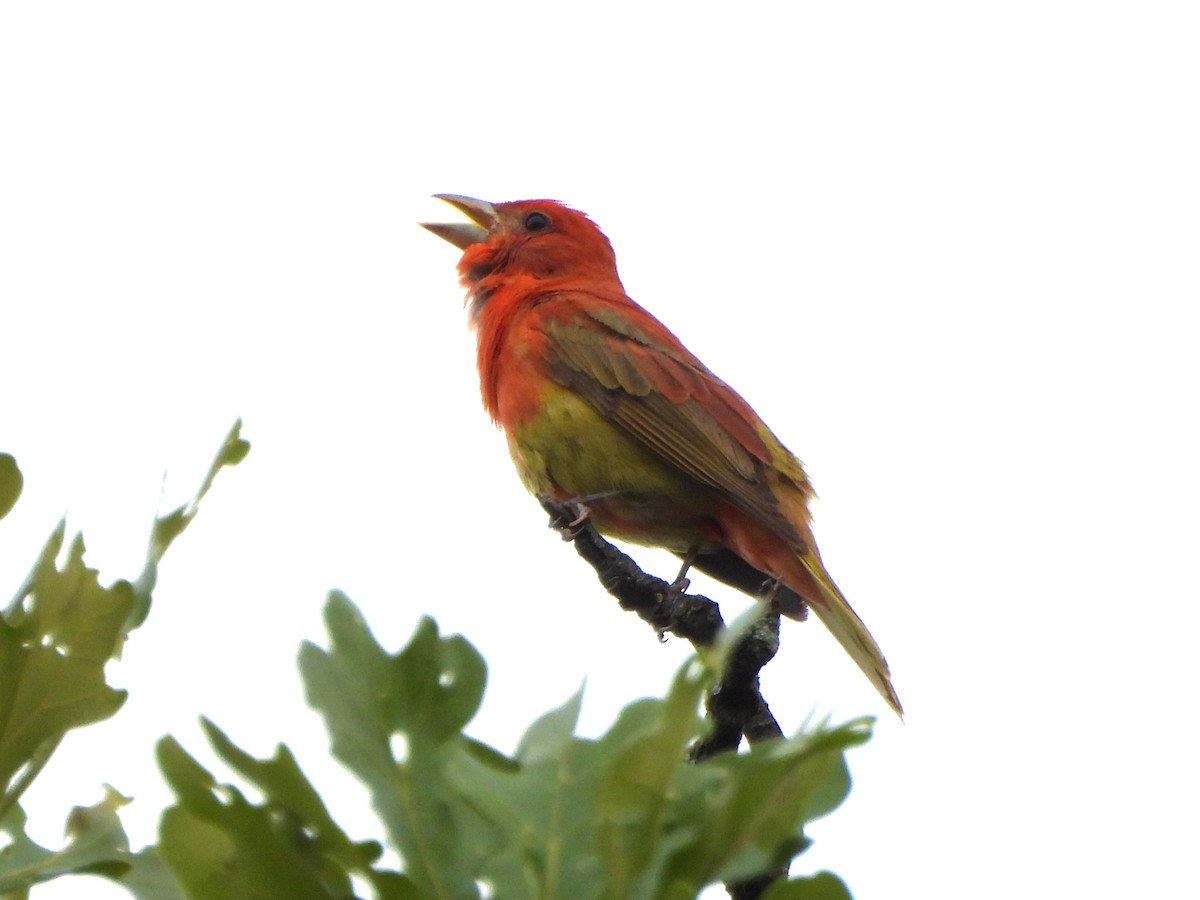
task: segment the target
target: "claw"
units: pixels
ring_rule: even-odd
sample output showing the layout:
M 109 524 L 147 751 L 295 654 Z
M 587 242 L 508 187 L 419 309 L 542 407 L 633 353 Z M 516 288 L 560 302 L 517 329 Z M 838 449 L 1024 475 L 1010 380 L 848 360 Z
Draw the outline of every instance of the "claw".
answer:
M 563 540 L 567 542 L 575 540 L 591 518 L 592 512 L 588 504 L 593 501 L 601 500 L 619 493 L 618 491 L 610 491 L 572 498 L 565 501 L 558 501 L 544 495 L 538 495 L 539 502 L 550 514 L 550 527 L 559 531 Z
M 584 503 L 572 501 L 566 507 L 575 513 L 574 518 L 564 524 L 559 524 L 555 526 L 552 522 L 552 527 L 557 527 L 564 542 L 570 542 L 575 540 L 591 517 L 591 511 Z
M 553 529 L 559 531 L 563 540 L 569 542 L 576 538 L 590 518 L 591 513 L 586 504 L 578 500 L 558 501 L 551 498 L 539 495 L 539 500 L 550 515 L 549 526 Z

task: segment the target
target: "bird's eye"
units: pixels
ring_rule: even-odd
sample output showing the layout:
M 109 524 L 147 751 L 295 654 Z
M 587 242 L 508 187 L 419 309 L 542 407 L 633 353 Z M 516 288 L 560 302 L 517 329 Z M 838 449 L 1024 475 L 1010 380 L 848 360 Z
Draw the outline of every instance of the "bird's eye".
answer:
M 536 211 L 528 213 L 524 220 L 524 226 L 528 232 L 537 232 L 547 230 L 550 225 L 550 220 L 548 216 L 541 212 Z

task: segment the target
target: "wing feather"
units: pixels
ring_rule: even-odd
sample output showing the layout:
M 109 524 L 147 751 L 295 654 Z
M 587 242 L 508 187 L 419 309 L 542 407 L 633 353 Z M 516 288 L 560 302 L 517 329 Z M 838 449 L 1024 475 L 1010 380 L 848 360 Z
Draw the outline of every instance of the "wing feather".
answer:
M 548 374 L 663 459 L 690 475 L 788 540 L 801 541 L 796 527 L 782 514 L 765 475 L 775 464 L 774 455 L 763 436 L 770 434 L 742 398 L 710 372 L 651 316 L 624 297 L 620 302 L 579 292 L 563 292 L 546 297 L 539 305 L 541 326 L 547 340 Z

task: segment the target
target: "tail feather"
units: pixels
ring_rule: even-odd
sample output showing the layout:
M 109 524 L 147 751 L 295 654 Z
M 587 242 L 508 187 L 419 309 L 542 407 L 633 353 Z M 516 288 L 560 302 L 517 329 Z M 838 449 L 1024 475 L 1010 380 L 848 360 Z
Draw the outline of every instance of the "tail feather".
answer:
M 811 598 L 809 605 L 895 712 L 902 717 L 903 711 L 900 701 L 891 683 L 890 670 L 881 650 L 864 623 L 853 610 L 825 570 L 819 558 L 809 550 L 799 554 L 800 559 L 819 591 L 821 599 Z
M 803 506 L 791 516 L 799 536 L 787 539 L 735 507 L 720 507 L 720 523 L 725 547 L 755 569 L 781 579 L 792 592 L 784 597 L 792 602 L 777 605 L 781 613 L 792 618 L 803 618 L 804 604 L 813 610 L 895 712 L 903 717 L 901 704 L 891 684 L 890 671 L 881 650 L 862 621 L 851 608 L 823 566 L 807 523 Z

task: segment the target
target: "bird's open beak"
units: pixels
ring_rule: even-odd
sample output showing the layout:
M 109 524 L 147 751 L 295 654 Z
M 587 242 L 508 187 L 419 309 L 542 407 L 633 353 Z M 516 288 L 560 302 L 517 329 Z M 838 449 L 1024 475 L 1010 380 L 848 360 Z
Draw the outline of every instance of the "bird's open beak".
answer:
M 435 197 L 448 203 L 464 213 L 473 222 L 448 224 L 440 223 L 419 223 L 425 228 L 459 248 L 464 250 L 474 244 L 486 241 L 498 222 L 498 216 L 493 205 L 485 201 L 455 194 L 436 194 Z

